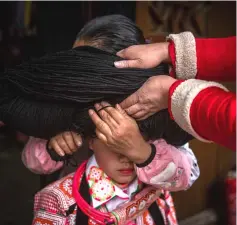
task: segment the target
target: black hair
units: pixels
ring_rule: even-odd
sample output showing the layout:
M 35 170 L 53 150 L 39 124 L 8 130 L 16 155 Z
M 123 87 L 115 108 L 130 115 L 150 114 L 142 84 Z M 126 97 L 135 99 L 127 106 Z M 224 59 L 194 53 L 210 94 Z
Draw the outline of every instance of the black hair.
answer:
M 113 65 L 114 61 L 121 59 L 113 54 L 88 46 L 84 46 L 69 50 L 48 55 L 17 66 L 15 69 L 9 69 L 1 76 L 0 101 L 0 118 L 3 122 L 28 135 L 39 137 L 48 138 L 66 130 L 72 130 L 90 137 L 94 132 L 95 128 L 88 114 L 88 109 L 93 107 L 96 102 L 104 101 L 108 101 L 113 104 L 121 101 L 129 95 L 139 89 L 142 84 L 150 77 L 156 75 L 168 74 L 168 67 L 164 63 L 153 69 L 118 69 Z M 163 110 L 145 120 L 138 123 L 141 131 L 150 139 L 164 138 L 170 144 L 179 146 L 193 138 L 185 132 L 170 118 L 167 110 Z
M 145 43 L 145 40 L 142 31 L 138 28 L 134 22 L 125 16 L 121 15 L 109 15 L 105 16 L 99 17 L 88 22 L 82 29 L 78 34 L 76 40 L 84 40 L 86 45 L 92 46 L 114 54 L 119 51 L 132 45 L 143 44 Z
M 111 15 L 97 18 L 87 23 L 77 36 L 78 40 L 84 40 L 86 44 L 91 46 L 78 47 L 71 50 L 56 53 L 45 56 L 20 65 L 13 69 L 8 69 L 0 78 L 0 119 L 11 127 L 28 135 L 47 139 L 57 134 L 66 130 L 72 130 L 89 137 L 94 134 L 94 126 L 88 115 L 88 109 L 93 107 L 94 103 L 104 100 L 114 104 L 120 102 L 139 88 L 150 76 L 168 74 L 168 65 L 162 64 L 155 68 L 147 70 L 137 69 L 118 69 L 114 67 L 114 61 L 121 59 L 115 55 L 116 52 L 131 45 L 145 43 L 142 32 L 131 20 L 124 16 L 120 15 Z M 170 118 L 167 110 L 163 110 L 145 120 L 138 123 L 141 131 L 148 139 L 154 139 L 163 138 L 169 143 L 175 145 L 181 145 L 193 138 L 184 131 Z

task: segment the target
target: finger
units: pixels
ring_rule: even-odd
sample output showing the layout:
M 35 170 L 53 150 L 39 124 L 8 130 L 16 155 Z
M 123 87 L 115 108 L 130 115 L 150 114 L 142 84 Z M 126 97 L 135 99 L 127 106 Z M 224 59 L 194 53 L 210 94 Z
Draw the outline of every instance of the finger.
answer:
M 83 143 L 81 135 L 78 134 L 74 132 L 71 132 L 71 133 L 73 137 L 73 139 L 75 143 L 77 146 L 77 147 L 81 147 L 82 145 L 82 141 Z
M 155 113 L 147 113 L 149 114 L 145 113 L 143 117 L 142 115 L 139 119 L 136 120 L 140 121 L 144 120 L 153 115 Z
M 120 110 L 120 111 L 117 109 L 113 107 L 108 107 L 104 109 L 111 117 L 117 124 L 120 124 L 124 118 L 123 114 L 123 110 Z M 108 103 L 105 102 L 101 102 L 101 104 L 103 107 L 107 107 L 106 106 Z
M 135 104 L 125 109 L 126 113 L 131 116 L 132 116 L 137 113 L 141 111 L 143 111 L 141 104 L 137 103 L 138 104 Z
M 105 135 L 103 135 L 97 128 L 95 131 L 97 138 L 101 140 L 102 142 L 107 143 L 107 139 Z
M 101 133 L 107 137 L 108 135 L 112 135 L 111 129 L 109 127 L 97 114 L 95 111 L 90 109 L 89 111 L 89 115 L 96 127 Z
M 137 54 L 137 46 L 135 45 L 131 46 L 130 46 L 124 49 L 123 49 L 116 53 L 116 55 L 124 59 L 130 59 L 128 60 L 134 59 L 135 59 L 135 58 Z
M 69 148 L 71 152 L 75 152 L 77 150 L 77 146 L 74 141 L 73 138 L 72 133 L 70 132 L 64 132 L 63 135 L 62 135 L 65 142 Z
M 54 150 L 58 155 L 63 156 L 65 155 L 64 151 L 61 149 L 56 140 L 53 140 L 50 145 L 53 150 L 54 148 Z
M 118 128 L 118 124 L 109 114 L 106 110 L 100 110 L 102 111 L 98 111 L 100 112 L 98 113 L 103 121 L 109 126 L 110 130 L 113 130 Z
M 64 153 L 68 154 L 72 154 L 72 152 L 68 145 L 67 144 L 67 143 L 64 139 L 62 135 L 61 135 L 56 139 L 58 146 L 59 144 L 59 146 L 64 152 Z
M 115 67 L 120 68 L 143 68 L 143 67 L 140 60 L 138 59 L 134 59 L 130 60 L 126 60 L 116 61 L 114 63 Z
M 96 103 L 94 106 L 97 111 L 97 112 L 101 110 L 102 110 L 102 105 L 100 103 Z
M 137 92 L 134 93 L 121 102 L 120 105 L 123 109 L 126 109 L 132 106 L 133 105 L 137 104 L 139 100 Z
M 140 119 L 145 117 L 147 115 L 146 111 L 142 110 L 132 115 L 132 117 L 136 119 L 136 120 L 140 120 Z
M 116 104 L 115 108 L 117 109 L 120 114 L 124 116 L 128 116 L 127 112 L 123 109 L 121 107 L 119 104 Z

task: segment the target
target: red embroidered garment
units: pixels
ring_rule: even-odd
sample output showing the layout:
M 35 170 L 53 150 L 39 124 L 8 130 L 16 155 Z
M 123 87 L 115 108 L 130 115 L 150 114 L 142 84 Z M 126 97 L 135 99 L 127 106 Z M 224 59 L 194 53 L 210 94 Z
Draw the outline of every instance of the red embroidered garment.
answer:
M 71 214 L 67 215 L 66 211 L 67 212 L 70 206 L 76 203 L 74 196 L 73 198 L 72 189 L 73 179 L 75 174 L 73 173 L 50 185 L 45 188 L 41 191 L 37 193 L 35 197 L 34 212 L 34 216 L 33 225 L 41 225 L 45 224 L 50 225 L 76 225 L 76 220 L 77 208 L 76 206 Z M 161 190 L 161 193 L 165 196 L 164 200 L 160 198 L 157 199 L 157 203 L 162 214 L 165 222 L 164 224 L 177 225 L 175 211 L 172 198 L 169 192 Z M 143 225 L 154 224 L 152 219 L 147 210 L 140 216 L 139 221 L 136 220 L 136 224 Z M 89 220 L 89 224 L 96 224 L 96 222 L 92 220 Z M 105 208 L 101 207 L 101 212 L 106 212 Z

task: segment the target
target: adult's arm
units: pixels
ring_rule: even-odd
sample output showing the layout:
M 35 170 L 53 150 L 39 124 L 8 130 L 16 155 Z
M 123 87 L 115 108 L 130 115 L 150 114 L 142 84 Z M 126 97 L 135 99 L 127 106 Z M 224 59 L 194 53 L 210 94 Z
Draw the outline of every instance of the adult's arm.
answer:
M 167 39 L 170 42 L 169 47 L 169 54 L 172 65 L 172 69 L 170 74 L 178 79 L 197 79 L 215 81 L 236 81 L 236 37 L 218 38 L 195 38 L 191 32 L 184 32 L 179 34 L 170 34 Z
M 233 150 L 236 150 L 236 96 L 234 93 L 228 92 L 226 88 L 218 83 L 191 79 L 184 81 L 177 81 L 173 83 L 169 90 L 169 112 L 179 126 L 198 139 L 202 141 L 211 141 L 227 147 Z

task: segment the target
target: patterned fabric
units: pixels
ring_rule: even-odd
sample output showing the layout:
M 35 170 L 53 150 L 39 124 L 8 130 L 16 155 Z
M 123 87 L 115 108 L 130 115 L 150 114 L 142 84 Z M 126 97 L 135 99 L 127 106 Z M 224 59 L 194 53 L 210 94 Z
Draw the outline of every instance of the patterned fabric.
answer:
M 92 156 L 87 163 L 86 172 L 86 176 L 92 201 L 92 205 L 95 209 L 102 205 L 106 203 L 106 206 L 109 212 L 113 210 L 122 204 L 123 204 L 129 201 L 139 188 L 138 180 L 136 179 L 126 188 L 122 190 L 122 189 L 117 186 L 116 185 L 99 167 L 94 156 Z M 141 184 L 140 187 L 141 189 Z
M 72 195 L 72 184 L 74 173 L 72 173 L 58 181 L 55 182 L 36 194 L 35 198 L 34 209 L 34 219 L 32 225 L 76 225 L 76 219 L 77 207 L 68 215 L 67 213 L 70 207 L 75 204 L 75 200 Z M 175 211 L 172 198 L 168 191 L 160 191 L 164 197 L 157 200 L 157 204 L 163 216 L 166 225 L 177 225 L 177 221 L 175 215 Z M 141 225 L 151 224 L 155 224 L 154 223 L 147 210 L 135 223 Z M 132 213 L 133 209 L 131 205 L 129 213 Z M 93 221 L 89 220 L 89 224 L 95 224 Z M 134 223 L 129 223 L 131 225 Z
M 57 162 L 51 159 L 51 158 L 47 151 L 46 146 L 47 141 L 42 139 L 31 137 L 30 137 L 22 152 L 22 161 L 25 166 L 32 172 L 38 174 L 50 174 L 58 170 L 63 167 L 64 162 Z
M 193 152 L 189 147 L 188 143 L 178 148 L 168 144 L 164 139 L 160 139 L 150 143 L 152 143 L 156 146 L 156 154 L 154 158 L 148 166 L 142 167 L 136 167 L 137 176 L 139 180 L 149 185 L 152 185 L 158 188 L 167 190 L 171 191 L 175 191 L 184 190 L 190 188 L 194 182 L 199 178 L 200 172 L 198 165 L 197 160 Z M 30 139 L 26 145 L 22 153 L 22 160 L 25 166 L 33 172 L 40 174 L 48 174 L 53 172 L 63 167 L 63 162 L 56 162 L 51 159 L 47 151 L 46 146 L 46 140 L 30 137 Z M 78 162 L 78 156 L 80 159 L 84 157 L 80 153 L 76 158 Z M 74 170 L 70 172 L 74 172 Z
M 147 166 L 141 167 L 135 167 L 138 178 L 140 180 L 144 183 L 154 186 L 158 188 L 167 190 L 172 191 L 176 191 L 188 189 L 192 184 L 196 181 L 200 174 L 200 172 L 195 155 L 189 147 L 188 143 L 181 147 L 177 148 L 173 146 L 168 144 L 165 140 L 160 139 L 153 142 L 156 148 L 156 153 L 154 158 Z

